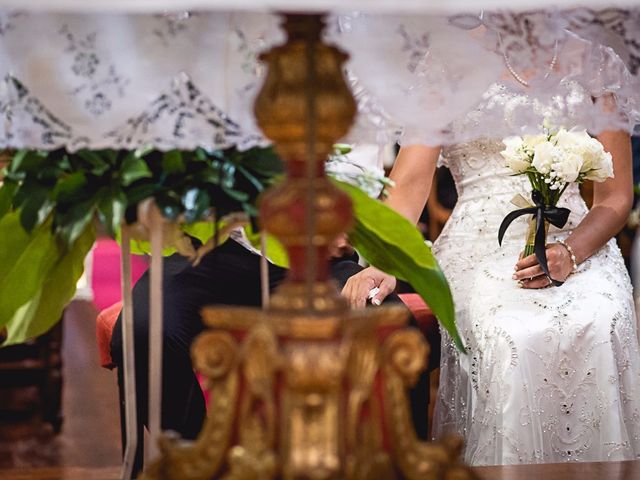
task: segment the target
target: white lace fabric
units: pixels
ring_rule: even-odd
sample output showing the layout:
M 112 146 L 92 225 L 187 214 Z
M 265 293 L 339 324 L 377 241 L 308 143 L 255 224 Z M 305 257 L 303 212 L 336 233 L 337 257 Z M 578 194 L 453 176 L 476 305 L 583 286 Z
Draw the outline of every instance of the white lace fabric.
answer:
M 259 53 L 284 40 L 277 16 L 265 13 L 205 11 L 148 14 L 106 13 L 63 14 L 0 9 L 0 148 L 130 149 L 150 145 L 160 149 L 225 148 L 233 145 L 244 148 L 267 143 L 254 123 L 253 102 L 266 70 L 257 59 Z M 584 10 L 537 10 L 525 12 L 486 11 L 481 21 L 476 14 L 437 15 L 433 14 L 391 15 L 334 12 L 328 19 L 327 39 L 349 53 L 348 78 L 359 105 L 359 118 L 348 140 L 360 143 L 392 143 L 402 135 L 403 143 L 453 144 L 486 136 L 496 137 L 538 129 L 543 117 L 486 96 L 489 85 L 503 83 L 503 95 L 518 95 L 525 91 L 541 103 L 556 108 L 556 123 L 563 124 L 577 116 L 579 123 L 593 132 L 614 128 L 630 130 L 640 119 L 640 8 Z M 484 109 L 483 121 L 464 129 L 451 128 L 477 109 Z M 616 107 L 609 113 L 591 100 L 606 94 L 615 97 Z M 517 75 L 527 79 L 529 88 L 518 83 L 507 67 L 507 61 Z M 514 121 L 503 122 L 506 112 Z
M 531 190 L 525 176 L 512 176 L 498 152 L 504 148 L 500 141 L 480 140 L 443 149 L 443 158 L 455 180 L 459 198 L 451 217 L 432 248 L 452 288 L 458 328 L 467 349 L 467 355 L 460 354 L 445 333 L 443 338 L 440 383 L 434 422 L 435 436 L 454 431 L 465 437 L 464 460 L 473 465 L 621 460 L 640 458 L 640 355 L 630 281 L 619 250 L 613 239 L 580 266 L 561 287 L 533 290 L 519 288 L 512 278 L 515 264 L 524 245 L 528 216 L 521 217 L 512 223 L 500 248 L 497 241 L 497 229 L 505 215 L 517 208 L 509 202 L 517 192 L 528 198 Z M 570 219 L 562 230 L 551 226 L 548 241 L 566 237 L 588 211 L 574 184 L 565 192 L 560 204 L 571 209 Z

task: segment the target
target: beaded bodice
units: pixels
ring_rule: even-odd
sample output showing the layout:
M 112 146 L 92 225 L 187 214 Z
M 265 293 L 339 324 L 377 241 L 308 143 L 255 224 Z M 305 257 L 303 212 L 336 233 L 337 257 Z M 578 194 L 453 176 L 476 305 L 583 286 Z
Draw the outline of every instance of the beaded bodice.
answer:
M 518 208 L 510 202 L 517 193 L 530 200 L 531 187 L 525 175 L 514 176 L 504 164 L 504 160 L 500 154 L 504 147 L 500 140 L 481 139 L 467 143 L 445 147 L 442 152 L 440 164 L 449 167 L 455 182 L 458 195 L 458 200 L 450 219 L 437 243 L 446 242 L 450 237 L 465 238 L 473 238 L 474 243 L 487 243 L 482 249 L 497 247 L 497 231 L 502 220 L 509 212 Z M 574 184 L 569 187 L 560 200 L 560 204 L 570 209 L 571 213 L 569 221 L 563 230 L 569 230 L 575 227 L 588 210 L 580 195 L 578 186 Z M 507 233 L 507 239 L 518 239 L 523 243 L 528 217 L 521 217 L 512 224 Z M 551 234 L 557 233 L 557 229 L 553 228 Z

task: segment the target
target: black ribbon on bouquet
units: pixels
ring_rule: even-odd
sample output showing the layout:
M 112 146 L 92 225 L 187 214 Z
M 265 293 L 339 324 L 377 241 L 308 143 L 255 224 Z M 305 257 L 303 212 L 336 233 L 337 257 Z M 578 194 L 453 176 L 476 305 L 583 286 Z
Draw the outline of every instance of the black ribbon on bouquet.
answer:
M 559 286 L 564 283 L 550 277 L 546 255 L 545 234 L 544 220 L 561 229 L 567 223 L 570 212 L 569 208 L 558 207 L 544 204 L 542 194 L 534 189 L 531 196 L 534 206 L 513 211 L 504 218 L 499 228 L 498 239 L 500 246 L 508 227 L 515 219 L 523 215 L 530 214 L 534 215 L 536 219 L 536 228 L 534 246 L 534 253 L 544 273 L 551 281 L 553 286 Z

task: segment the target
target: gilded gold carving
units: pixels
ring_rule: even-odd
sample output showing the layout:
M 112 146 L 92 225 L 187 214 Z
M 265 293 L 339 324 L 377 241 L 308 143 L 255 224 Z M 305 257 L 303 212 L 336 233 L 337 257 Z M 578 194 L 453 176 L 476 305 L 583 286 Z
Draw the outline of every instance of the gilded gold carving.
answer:
M 274 394 L 274 383 L 275 375 L 281 363 L 276 339 L 271 329 L 265 324 L 261 322 L 250 331 L 243 345 L 243 372 L 247 390 L 241 401 L 239 420 L 239 435 L 240 445 L 232 448 L 229 452 L 228 460 L 230 471 L 223 479 L 227 480 L 268 480 L 275 477 L 277 465 L 274 448 L 276 425 L 276 416 Z
M 320 35 L 324 25 L 323 19 L 316 15 L 290 15 L 284 25 L 289 42 L 262 55 L 261 59 L 268 64 L 269 70 L 262 89 L 255 102 L 254 110 L 258 124 L 267 137 L 273 140 L 284 159 L 306 159 L 308 141 L 310 133 L 308 129 L 309 94 L 314 102 L 315 122 L 315 146 L 318 157 L 307 161 L 324 161 L 336 141 L 347 133 L 355 117 L 356 109 L 355 101 L 342 76 L 342 65 L 348 56 L 336 48 L 322 44 Z
M 282 419 L 281 441 L 283 460 L 283 478 L 288 479 L 315 478 L 320 479 L 335 479 L 344 478 L 342 455 L 343 447 L 341 439 L 342 424 L 341 389 L 348 350 L 348 345 L 343 342 L 318 342 L 296 341 L 284 346 L 285 368 L 283 407 L 286 414 Z
M 423 442 L 417 439 L 413 426 L 406 389 L 416 381 L 417 376 L 424 367 L 428 347 L 420 334 L 414 330 L 409 329 L 396 332 L 389 337 L 383 346 L 384 368 L 384 397 L 387 428 L 391 435 L 390 443 L 394 460 L 406 480 L 438 480 L 443 479 L 470 480 L 476 478 L 475 474 L 461 464 L 459 458 L 462 445 L 461 439 L 456 437 L 448 437 L 439 442 Z

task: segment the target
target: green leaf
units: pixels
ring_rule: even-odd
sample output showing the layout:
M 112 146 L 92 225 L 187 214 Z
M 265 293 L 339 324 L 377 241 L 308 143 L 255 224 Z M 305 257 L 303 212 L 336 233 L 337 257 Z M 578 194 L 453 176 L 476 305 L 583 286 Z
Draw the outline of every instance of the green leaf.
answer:
M 131 254 L 138 255 L 151 255 L 151 245 L 149 241 L 137 239 L 131 239 L 130 244 L 130 250 Z M 169 256 L 174 254 L 178 251 L 173 247 L 169 247 L 165 246 L 163 249 L 163 256 Z M 121 231 L 119 227 L 115 233 L 115 238 L 117 243 L 121 245 Z
M 259 147 L 255 147 L 244 152 L 242 152 L 242 160 L 241 164 L 259 176 L 270 179 L 275 176 L 280 175 L 284 172 L 284 164 L 280 158 L 272 147 L 263 148 Z
M 43 154 L 42 152 L 30 150 L 19 150 L 12 159 L 9 168 L 9 172 L 16 172 L 20 171 L 31 172 L 37 172 L 37 171 L 47 158 L 48 153 Z
M 11 209 L 13 201 L 14 195 L 18 188 L 18 184 L 14 182 L 8 181 L 5 179 L 4 183 L 0 187 L 0 219 L 2 219 Z
M 154 146 L 150 144 L 149 145 L 145 145 L 137 149 L 133 152 L 134 157 L 138 158 L 138 159 L 142 158 L 155 150 Z
M 184 196 L 182 201 L 185 209 L 184 218 L 186 223 L 191 223 L 203 218 L 209 209 L 210 205 L 210 197 L 206 191 L 197 188 L 189 189 Z
M 61 319 L 63 310 L 75 293 L 77 283 L 84 270 L 84 260 L 91 248 L 95 240 L 95 232 L 93 225 L 89 224 L 78 238 L 69 251 L 58 256 L 57 260 L 46 276 L 38 292 L 24 305 L 16 312 L 7 324 L 8 338 L 4 345 L 19 343 L 46 332 Z
M 337 143 L 333 145 L 335 152 L 340 155 L 344 155 L 350 153 L 353 149 L 351 145 L 349 144 Z
M 115 237 L 115 233 L 118 229 L 122 220 L 123 220 L 127 204 L 127 199 L 123 191 L 118 189 L 110 192 L 98 203 L 98 217 L 109 236 Z
M 266 257 L 274 264 L 283 268 L 289 268 L 289 259 L 287 251 L 281 243 L 273 236 L 269 234 L 266 234 Z M 261 251 L 261 232 L 252 230 L 249 226 L 244 227 L 246 235 L 253 247 Z
M 226 194 L 233 199 L 239 202 L 246 202 L 249 198 L 249 194 L 246 193 L 246 192 L 235 190 L 231 188 L 226 187 L 222 184 L 221 188 L 224 192 Z
M 213 222 L 201 221 L 182 225 L 181 229 L 188 235 L 199 240 L 203 244 L 204 244 L 215 235 L 215 225 Z
M 183 160 L 181 152 L 177 150 L 172 150 L 165 153 L 162 158 L 162 168 L 165 173 L 170 174 L 185 172 L 185 164 Z
M 57 226 L 56 230 L 60 238 L 69 249 L 75 242 L 93 219 L 96 207 L 94 204 L 94 198 L 72 206 L 68 211 L 61 215 L 57 215 L 55 220 Z
M 143 183 L 143 184 L 132 187 L 126 190 L 125 192 L 129 205 L 136 205 L 146 199 L 153 196 L 157 189 L 156 185 L 147 183 Z
M 29 150 L 23 149 L 17 151 L 11 160 L 9 167 L 9 172 L 16 172 L 20 170 L 23 162 L 25 158 L 30 152 Z
M 30 194 L 21 205 L 20 210 L 20 219 L 22 227 L 28 232 L 32 231 L 37 226 L 41 225 L 47 217 L 53 208 L 54 204 L 49 201 L 49 193 L 48 189 L 41 187 L 32 189 Z
M 238 164 L 237 168 L 240 173 L 255 187 L 258 192 L 262 192 L 265 187 L 263 183 L 244 167 Z
M 235 184 L 235 178 L 236 166 L 231 163 L 222 163 L 220 166 L 220 170 L 222 178 L 221 181 L 221 185 L 223 189 L 232 189 Z
M 140 179 L 152 177 L 152 173 L 145 161 L 133 154 L 129 154 L 125 158 L 122 164 L 121 169 L 122 185 L 127 186 Z
M 157 195 L 155 198 L 156 203 L 161 212 L 163 216 L 169 220 L 176 220 L 178 216 L 182 212 L 182 208 L 181 199 L 177 198 L 177 200 L 171 193 L 173 192 L 165 192 L 165 195 Z
M 97 176 L 101 176 L 108 171 L 110 167 L 109 162 L 104 160 L 101 155 L 102 152 L 96 152 L 88 150 L 81 150 L 76 153 L 78 156 L 80 158 L 90 165 L 89 171 L 93 174 Z
M 20 223 L 20 211 L 15 211 L 6 215 L 0 222 L 0 326 L 6 325 L 20 307 L 29 301 L 38 291 L 49 271 L 58 258 L 58 247 L 51 231 L 49 220 L 29 234 L 22 227 Z
M 457 347 L 464 352 L 464 346 L 455 325 L 455 313 L 452 296 L 448 284 L 433 255 L 419 231 L 404 217 L 380 202 L 371 198 L 359 189 L 343 182 L 333 181 L 337 186 L 348 194 L 352 199 L 355 217 L 354 227 L 349 232 L 350 242 L 372 265 L 398 278 L 409 282 L 415 290 L 425 301 L 454 341 Z
M 67 202 L 71 200 L 75 194 L 76 194 L 86 185 L 87 181 L 85 173 L 81 171 L 77 171 L 64 176 L 57 182 L 52 194 L 54 200 L 61 202 Z

